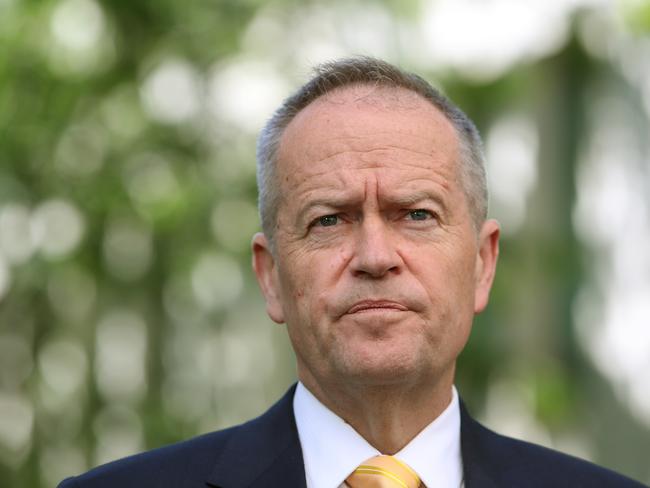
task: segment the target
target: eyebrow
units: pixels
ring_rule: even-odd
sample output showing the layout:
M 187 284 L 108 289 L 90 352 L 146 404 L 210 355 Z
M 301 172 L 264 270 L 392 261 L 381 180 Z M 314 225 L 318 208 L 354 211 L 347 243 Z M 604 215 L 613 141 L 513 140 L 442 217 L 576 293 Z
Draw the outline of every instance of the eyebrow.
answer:
M 336 209 L 340 209 L 352 206 L 357 199 L 344 196 L 333 197 L 325 197 L 312 200 L 303 208 L 298 212 L 297 219 L 298 222 L 302 222 L 307 214 L 315 208 L 322 207 Z
M 440 195 L 434 192 L 422 190 L 420 191 L 416 191 L 405 193 L 401 195 L 390 195 L 385 197 L 385 200 L 389 202 L 391 205 L 400 206 L 410 206 L 423 201 L 428 200 L 433 201 L 445 209 L 446 207 L 444 200 Z
M 424 201 L 432 201 L 439 205 L 443 211 L 448 208 L 441 196 L 434 192 L 422 190 L 420 191 L 414 191 L 398 195 L 391 195 L 381 198 L 391 206 L 404 207 L 409 207 Z M 322 207 L 336 210 L 346 208 L 355 204 L 359 199 L 348 196 L 334 196 L 330 197 L 317 198 L 311 201 L 302 209 L 298 212 L 297 221 L 302 222 L 307 214 L 315 208 Z

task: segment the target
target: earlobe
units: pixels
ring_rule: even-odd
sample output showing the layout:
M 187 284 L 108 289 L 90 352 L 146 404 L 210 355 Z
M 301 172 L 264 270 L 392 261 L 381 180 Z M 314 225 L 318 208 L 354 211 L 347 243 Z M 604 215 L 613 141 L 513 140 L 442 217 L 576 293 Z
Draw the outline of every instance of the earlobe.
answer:
M 495 274 L 499 251 L 499 243 L 500 227 L 498 222 L 493 219 L 489 219 L 483 225 L 480 232 L 478 246 L 478 253 L 475 274 L 475 294 L 474 313 L 480 313 L 485 309 L 488 303 L 490 290 L 492 286 Z
M 266 302 L 266 309 L 269 316 L 275 323 L 283 323 L 285 322 L 275 260 L 271 251 L 269 242 L 265 235 L 261 233 L 257 233 L 253 236 L 252 243 L 252 265 L 256 278 Z

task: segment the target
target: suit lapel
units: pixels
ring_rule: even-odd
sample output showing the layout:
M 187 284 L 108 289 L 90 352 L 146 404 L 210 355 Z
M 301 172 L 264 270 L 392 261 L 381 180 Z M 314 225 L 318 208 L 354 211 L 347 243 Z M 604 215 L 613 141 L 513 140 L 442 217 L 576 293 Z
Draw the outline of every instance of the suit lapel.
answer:
M 487 431 L 477 422 L 468 413 L 463 402 L 460 402 L 461 420 L 461 450 L 462 454 L 465 488 L 495 488 L 499 486 L 495 479 L 494 468 L 488 459 L 485 449 L 490 447 L 485 444 L 489 442 Z
M 258 488 L 274 486 L 288 486 L 302 488 L 306 487 L 303 458 L 293 412 L 294 385 L 280 400 L 263 415 L 241 426 L 234 428 L 231 437 L 218 457 L 217 462 L 207 481 L 207 485 L 222 488 Z

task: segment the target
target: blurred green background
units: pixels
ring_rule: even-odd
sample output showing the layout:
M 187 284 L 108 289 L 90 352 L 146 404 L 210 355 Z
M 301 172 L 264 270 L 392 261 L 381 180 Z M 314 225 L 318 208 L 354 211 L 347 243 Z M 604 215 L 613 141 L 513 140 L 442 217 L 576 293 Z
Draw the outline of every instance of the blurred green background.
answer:
M 112 459 L 236 423 L 262 412 L 296 379 L 292 356 L 283 328 L 270 322 L 250 270 L 249 241 L 257 229 L 254 146 L 259 127 L 290 90 L 306 79 L 313 63 L 349 54 L 373 54 L 420 73 L 447 92 L 476 121 L 485 138 L 491 185 L 491 213 L 503 223 L 502 256 L 490 307 L 478 319 L 469 345 L 461 358 L 458 386 L 470 409 L 491 427 L 587 458 L 649 483 L 650 471 L 650 1 L 565 0 L 561 1 L 453 0 L 313 1 L 212 0 L 192 1 L 0 0 L 0 487 L 52 487 L 62 478 Z

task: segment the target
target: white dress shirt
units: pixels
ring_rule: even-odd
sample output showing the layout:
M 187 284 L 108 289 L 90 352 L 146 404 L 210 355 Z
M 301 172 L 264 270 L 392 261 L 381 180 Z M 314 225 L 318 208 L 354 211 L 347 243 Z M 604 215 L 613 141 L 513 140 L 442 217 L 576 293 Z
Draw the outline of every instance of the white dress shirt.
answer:
M 294 398 L 294 413 L 304 460 L 307 488 L 340 488 L 345 486 L 344 481 L 362 462 L 381 453 L 373 447 L 347 423 L 321 403 L 302 383 L 298 383 Z M 418 475 L 427 488 L 457 488 L 462 486 L 463 474 L 460 441 L 460 414 L 458 397 L 456 389 L 452 387 L 452 400 L 445 410 L 394 456 L 409 465 Z

